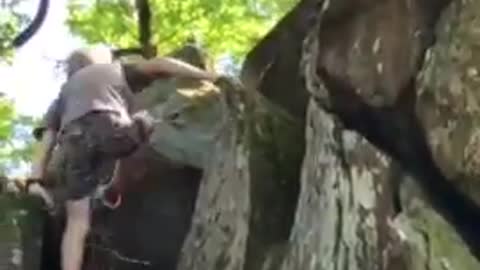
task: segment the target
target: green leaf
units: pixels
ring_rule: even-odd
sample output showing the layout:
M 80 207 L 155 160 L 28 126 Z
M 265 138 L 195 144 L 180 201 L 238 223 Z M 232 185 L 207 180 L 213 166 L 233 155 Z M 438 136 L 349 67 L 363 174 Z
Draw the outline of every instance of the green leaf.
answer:
M 35 125 L 38 120 L 30 117 L 20 115 L 15 111 L 14 104 L 12 101 L 4 97 L 0 97 L 0 175 L 6 174 L 10 169 L 14 169 L 21 164 L 30 162 L 33 151 L 33 139 L 30 133 L 31 128 Z
M 168 53 L 182 45 L 185 41 L 193 36 L 197 38 L 215 60 L 222 55 L 229 54 L 241 60 L 259 38 L 265 35 L 268 31 L 298 0 L 279 0 L 275 1 L 259 0 L 149 0 L 152 12 L 152 38 L 161 54 Z M 90 43 L 107 43 L 119 47 L 132 47 L 138 44 L 136 13 L 133 5 L 134 1 L 118 0 L 107 0 L 97 1 L 93 4 L 87 4 L 81 0 L 73 0 L 68 3 L 69 16 L 67 24 L 73 33 L 83 38 Z

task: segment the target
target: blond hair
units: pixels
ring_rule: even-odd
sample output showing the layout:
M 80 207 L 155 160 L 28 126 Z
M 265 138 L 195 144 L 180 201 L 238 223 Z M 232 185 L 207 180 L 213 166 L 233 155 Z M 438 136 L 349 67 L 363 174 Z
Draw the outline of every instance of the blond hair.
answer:
M 83 48 L 74 50 L 67 58 L 65 62 L 66 62 L 66 72 L 68 77 L 72 76 L 76 72 L 81 69 L 89 65 L 94 64 L 98 64 L 111 63 L 113 59 L 112 53 L 108 48 L 104 47 L 93 47 L 91 48 Z

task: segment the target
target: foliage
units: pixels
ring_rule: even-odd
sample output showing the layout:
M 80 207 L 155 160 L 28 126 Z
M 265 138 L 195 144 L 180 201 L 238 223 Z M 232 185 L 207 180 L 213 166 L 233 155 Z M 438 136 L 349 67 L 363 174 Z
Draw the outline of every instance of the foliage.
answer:
M 19 23 L 18 19 L 14 16 L 5 8 L 1 8 L 0 11 L 0 57 L 5 58 L 11 58 L 12 54 L 12 51 L 10 47 L 10 44 L 16 33 L 19 27 Z
M 32 117 L 22 116 L 15 111 L 14 103 L 0 93 L 0 176 L 8 174 L 14 169 L 16 169 L 29 162 L 33 151 L 33 139 L 30 134 L 30 130 L 36 121 Z M 8 64 L 11 60 L 13 55 L 13 51 L 10 47 L 13 39 L 23 27 L 25 27 L 30 22 L 31 18 L 19 11 L 21 4 L 24 0 L 2 0 L 0 3 L 0 61 Z
M 12 104 L 7 99 L 3 98 L 1 99 L 0 100 L 0 141 L 4 141 L 10 137 L 11 135 L 12 130 L 12 126 L 13 124 L 11 120 L 13 119 L 14 112 Z
M 19 115 L 15 110 L 13 102 L 3 97 L 0 97 L 0 175 L 8 174 L 11 170 L 19 167 L 24 164 L 28 163 L 31 158 L 33 150 L 33 139 L 30 133 L 30 128 L 34 125 L 36 120 L 31 117 Z
M 192 38 L 200 42 L 201 46 L 208 49 L 209 53 L 215 58 L 228 53 L 238 59 L 242 58 L 249 49 L 253 45 L 292 7 L 296 0 L 174 0 L 150 0 L 152 15 L 152 42 L 157 45 L 158 51 L 163 54 L 179 47 Z M 81 36 L 91 43 L 108 43 L 122 48 L 133 47 L 138 44 L 137 22 L 134 1 L 122 0 L 103 0 L 99 1 L 71 0 L 68 6 L 70 16 L 67 22 L 72 32 Z
M 0 60 L 7 61 L 11 59 L 13 51 L 12 52 L 11 43 L 13 39 L 18 33 L 21 28 L 29 22 L 29 18 L 24 14 L 17 11 L 18 6 L 23 1 L 15 0 L 5 0 L 0 3 Z

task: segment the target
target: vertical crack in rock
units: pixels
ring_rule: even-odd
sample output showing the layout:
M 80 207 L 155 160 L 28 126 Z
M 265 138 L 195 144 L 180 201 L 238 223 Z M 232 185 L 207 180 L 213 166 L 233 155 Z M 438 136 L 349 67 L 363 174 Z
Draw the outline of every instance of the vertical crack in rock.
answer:
M 429 232 L 426 232 L 422 231 L 421 234 L 424 238 L 425 242 L 425 247 L 427 256 L 426 261 L 426 268 L 427 270 L 431 270 L 431 267 L 430 267 L 432 259 L 432 254 L 430 237 L 428 233 Z
M 273 253 L 283 249 L 278 247 L 287 244 L 294 218 L 298 198 L 300 169 L 304 150 L 303 133 L 301 121 L 294 118 L 281 108 L 261 97 L 257 97 L 257 104 L 262 104 L 263 109 L 251 108 L 250 112 L 252 120 L 251 124 L 257 128 L 251 128 L 250 138 L 251 152 L 250 159 L 251 193 L 252 217 L 250 221 L 249 230 L 246 269 L 256 269 L 263 265 L 269 256 L 277 256 Z M 281 262 L 281 257 L 277 258 L 276 266 Z M 292 144 L 293 140 L 297 143 Z
M 256 45 L 247 56 L 242 69 L 242 80 L 252 88 L 254 101 L 248 105 L 247 115 L 252 120 L 249 146 L 252 150 L 249 162 L 252 180 L 251 191 L 252 216 L 250 220 L 247 254 L 245 269 L 263 269 L 278 270 L 289 247 L 289 240 L 294 222 L 300 188 L 301 167 L 306 149 L 305 140 L 305 117 L 308 99 L 308 95 L 300 75 L 298 62 L 301 56 L 303 38 L 312 25 L 315 15 L 314 9 L 318 1 L 314 0 L 303 0 L 285 16 L 265 38 Z M 312 192 L 322 192 L 316 188 Z
M 332 256 L 335 258 L 340 258 L 340 252 L 342 240 L 342 230 L 344 226 L 343 221 L 343 205 L 340 199 L 339 198 L 335 201 L 337 213 L 337 218 L 338 216 L 335 226 L 334 224 L 335 229 L 335 233 L 334 231 L 335 236 L 333 248 L 333 252 Z

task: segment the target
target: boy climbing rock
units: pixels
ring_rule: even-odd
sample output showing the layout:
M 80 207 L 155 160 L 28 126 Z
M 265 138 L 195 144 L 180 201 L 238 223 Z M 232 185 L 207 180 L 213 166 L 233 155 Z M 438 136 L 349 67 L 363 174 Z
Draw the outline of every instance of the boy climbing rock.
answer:
M 176 76 L 215 81 L 217 76 L 177 60 L 166 58 L 157 58 L 131 64 L 124 64 L 117 62 L 111 62 L 112 57 L 109 50 L 85 49 L 74 51 L 67 59 L 67 79 L 57 98 L 51 105 L 45 117 L 44 124 L 34 131 L 41 136 L 40 152 L 33 164 L 31 178 L 36 179 L 44 179 L 47 165 L 54 147 L 57 143 L 61 147 L 65 168 L 62 177 L 67 186 L 67 194 L 66 209 L 67 221 L 62 243 L 62 270 L 81 270 L 85 239 L 90 227 L 91 196 L 101 181 L 101 173 L 106 166 L 111 169 L 117 160 L 134 152 L 141 143 L 147 140 L 153 125 L 152 120 L 144 113 L 135 113 L 134 102 L 134 94 L 139 92 L 159 77 Z

